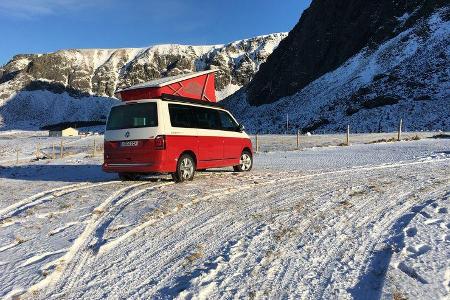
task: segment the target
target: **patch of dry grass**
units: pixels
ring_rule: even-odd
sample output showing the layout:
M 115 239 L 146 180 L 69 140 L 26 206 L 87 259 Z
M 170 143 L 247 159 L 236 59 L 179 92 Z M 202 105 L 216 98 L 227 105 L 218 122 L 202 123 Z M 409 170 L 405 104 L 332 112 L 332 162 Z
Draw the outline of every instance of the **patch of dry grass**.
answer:
M 434 135 L 430 138 L 439 139 L 450 139 L 450 135 L 448 134 L 436 134 L 438 135 Z
M 394 291 L 392 297 L 393 295 L 393 300 L 406 300 L 408 299 L 404 294 L 399 291 L 395 290 L 397 291 Z
M 376 140 L 365 143 L 367 144 L 373 144 L 377 143 L 390 142 L 396 142 L 397 140 L 397 138 L 393 137 L 392 138 L 386 139 L 383 138 L 383 139 Z
M 26 242 L 28 240 L 24 238 L 19 236 L 16 236 L 15 239 L 15 241 L 18 245 Z
M 74 205 L 72 204 L 67 203 L 63 202 L 65 203 L 60 203 L 59 205 L 59 209 L 63 210 L 66 209 L 70 208 Z
M 421 139 L 419 135 L 418 136 L 417 134 L 409 138 L 406 138 L 403 140 L 408 141 L 416 141 Z
M 0 221 L 0 225 L 3 225 L 8 224 L 13 222 L 13 218 L 12 217 L 9 217 L 5 218 L 1 220 Z
M 204 256 L 204 252 L 203 250 L 204 246 L 202 244 L 198 244 L 200 245 L 197 245 L 194 251 L 187 256 L 186 256 L 184 265 L 192 264 L 193 263 Z
M 352 197 L 361 196 L 366 194 L 369 192 L 365 190 L 356 190 L 351 192 L 350 191 L 349 196 Z
M 344 201 L 339 202 L 339 205 L 343 207 L 348 208 L 352 207 L 353 205 L 351 202 L 347 200 L 342 200 Z

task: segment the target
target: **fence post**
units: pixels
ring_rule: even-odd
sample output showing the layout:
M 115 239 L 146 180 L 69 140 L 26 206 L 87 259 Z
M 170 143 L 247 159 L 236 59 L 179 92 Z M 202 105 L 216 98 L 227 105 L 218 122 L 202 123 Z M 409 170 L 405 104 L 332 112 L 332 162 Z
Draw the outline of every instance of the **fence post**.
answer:
M 287 112 L 286 117 L 286 134 L 290 133 L 289 132 L 289 115 Z
M 400 141 L 401 140 L 402 126 L 402 119 L 400 118 L 399 126 L 398 130 L 398 134 L 397 141 Z
M 347 128 L 346 139 L 346 145 L 349 146 L 350 144 L 350 137 L 349 139 L 350 132 L 350 127 L 348 124 Z
M 95 158 L 96 154 L 96 141 L 94 137 L 93 146 L 93 155 Z
M 297 130 L 297 144 L 296 142 L 297 146 L 297 150 L 299 150 L 300 138 L 300 130 Z
M 61 139 L 60 146 L 60 157 L 62 160 L 63 156 L 63 139 Z
M 256 152 L 259 152 L 259 147 L 258 134 L 256 134 Z

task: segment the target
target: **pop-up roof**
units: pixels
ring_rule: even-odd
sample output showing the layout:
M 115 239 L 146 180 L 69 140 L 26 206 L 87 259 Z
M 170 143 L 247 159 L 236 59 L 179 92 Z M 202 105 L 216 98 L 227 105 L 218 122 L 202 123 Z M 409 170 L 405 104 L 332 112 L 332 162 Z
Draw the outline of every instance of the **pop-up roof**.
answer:
M 162 94 L 166 94 L 202 100 L 212 102 L 216 102 L 215 89 L 215 79 L 214 72 L 218 70 L 209 70 L 205 71 L 191 73 L 157 79 L 116 91 L 115 96 L 124 101 L 146 99 L 156 99 L 161 98 Z

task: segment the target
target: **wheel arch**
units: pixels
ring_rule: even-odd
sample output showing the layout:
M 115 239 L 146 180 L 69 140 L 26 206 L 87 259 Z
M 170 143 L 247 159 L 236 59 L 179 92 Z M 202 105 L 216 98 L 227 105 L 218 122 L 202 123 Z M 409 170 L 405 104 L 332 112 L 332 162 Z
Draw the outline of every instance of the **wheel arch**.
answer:
M 248 151 L 253 157 L 253 152 L 250 147 L 246 147 L 248 146 L 244 147 L 241 153 L 245 151 Z
M 182 151 L 178 157 L 178 161 L 179 159 L 182 155 L 187 154 L 191 156 L 194 159 L 195 165 L 196 168 L 198 166 L 198 162 L 197 157 L 194 151 L 190 150 L 184 150 L 183 153 Z

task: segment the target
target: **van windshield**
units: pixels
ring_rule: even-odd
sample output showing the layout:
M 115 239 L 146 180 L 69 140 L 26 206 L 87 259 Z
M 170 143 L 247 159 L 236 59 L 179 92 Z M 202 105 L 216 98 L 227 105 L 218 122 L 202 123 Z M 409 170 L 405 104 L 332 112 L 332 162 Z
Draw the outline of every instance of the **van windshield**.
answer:
M 114 130 L 131 128 L 154 127 L 158 126 L 157 109 L 156 103 L 140 103 L 136 104 L 132 104 L 117 106 L 112 108 L 107 122 L 106 130 Z

